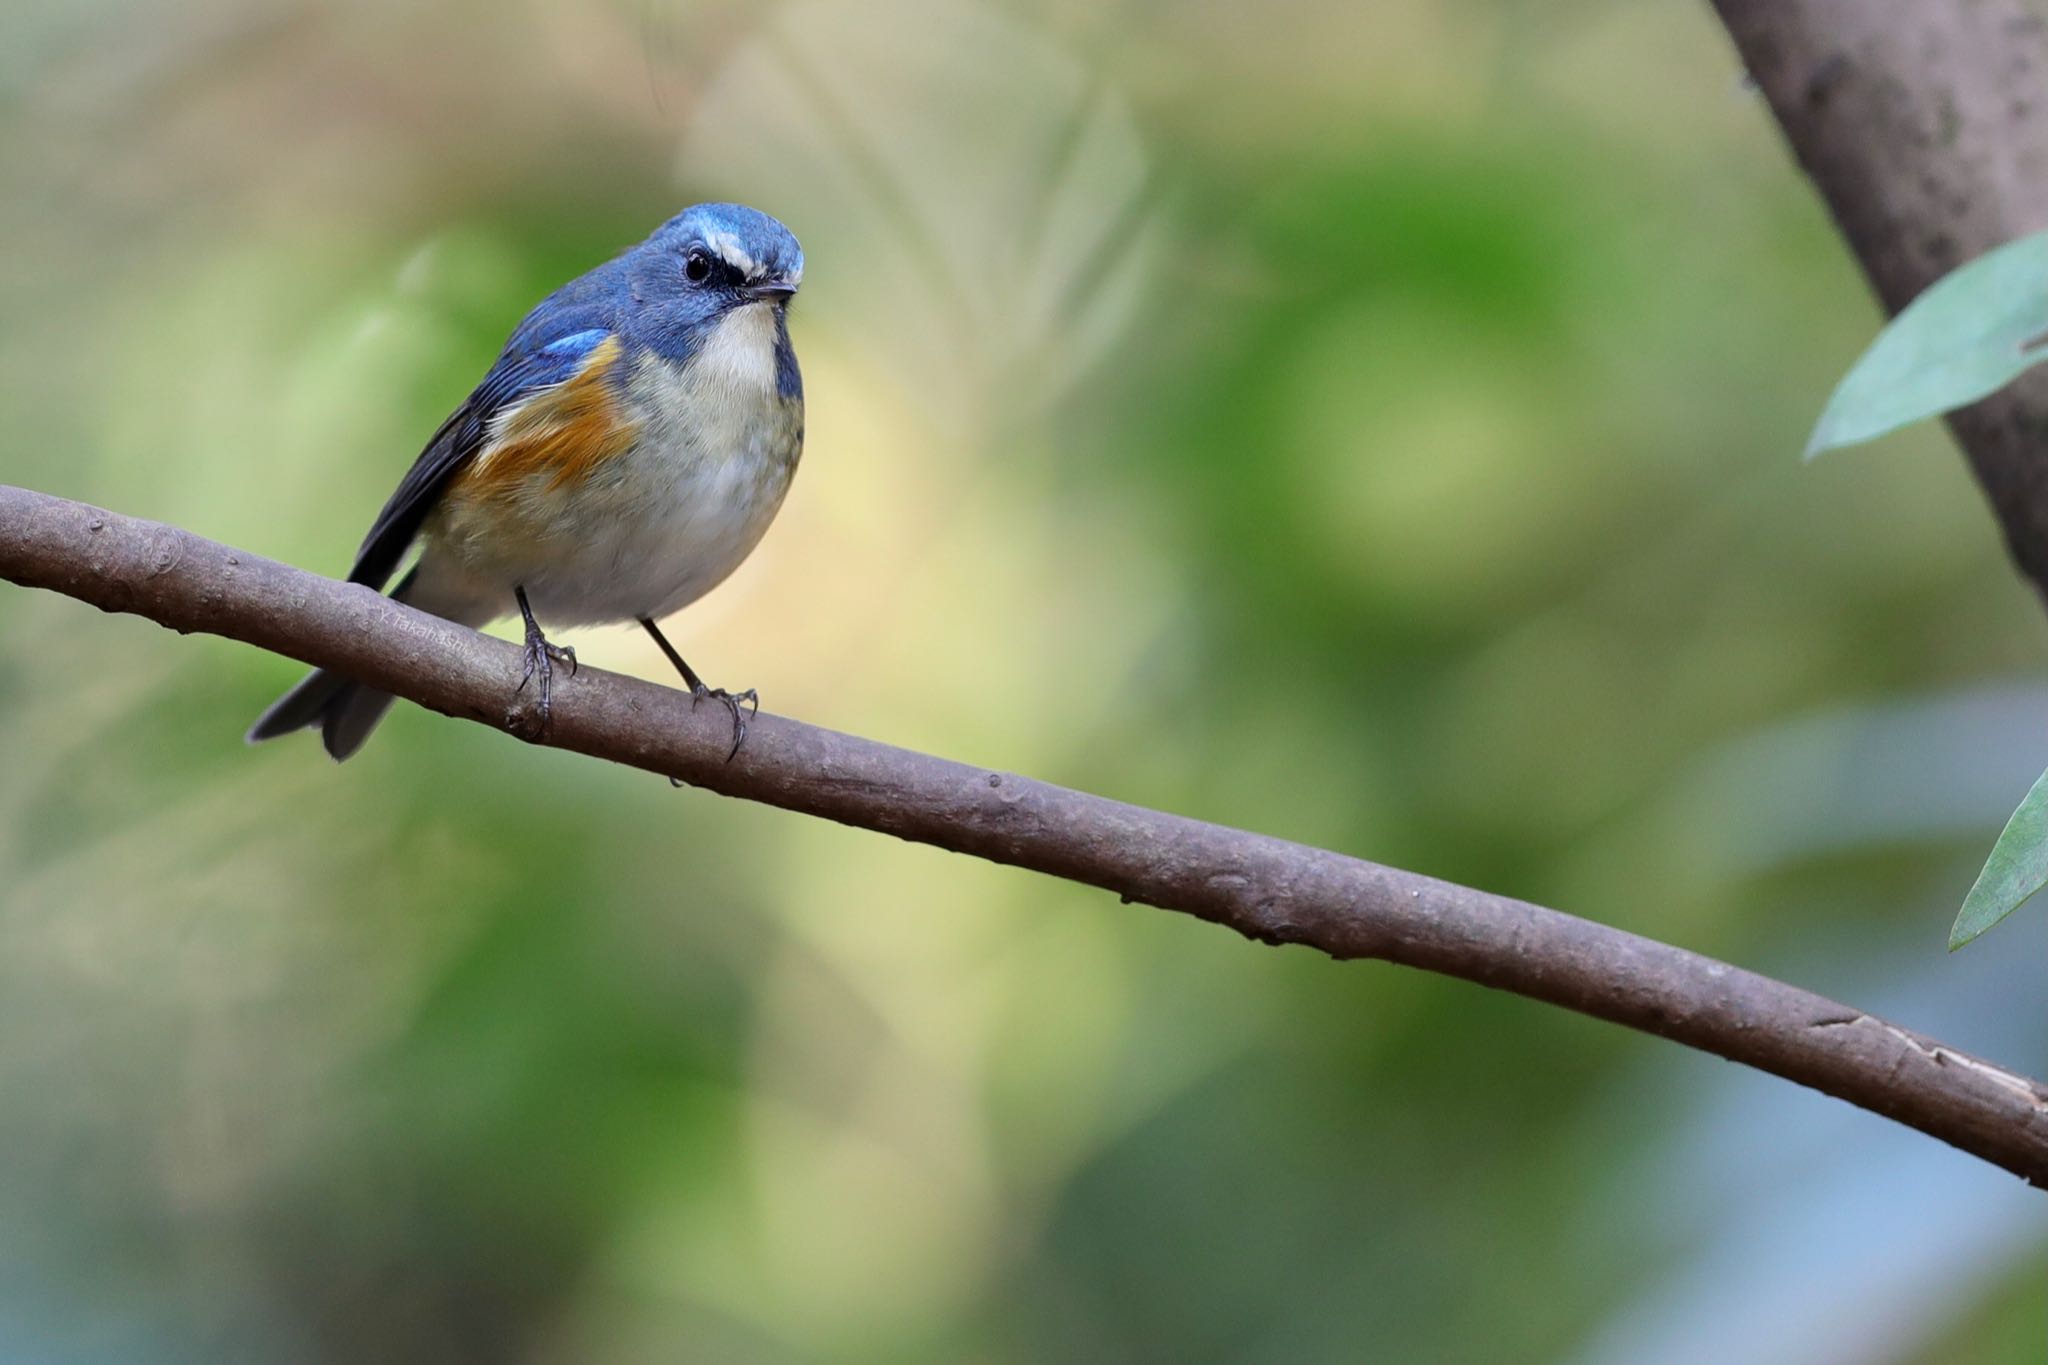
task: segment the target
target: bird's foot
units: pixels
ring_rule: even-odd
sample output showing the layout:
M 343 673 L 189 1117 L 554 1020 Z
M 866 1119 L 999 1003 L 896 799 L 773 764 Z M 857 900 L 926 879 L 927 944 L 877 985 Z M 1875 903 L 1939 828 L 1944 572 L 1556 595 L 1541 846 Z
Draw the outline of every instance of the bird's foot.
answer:
M 734 694 L 723 688 L 711 688 L 699 681 L 691 689 L 693 709 L 697 703 L 708 699 L 719 702 L 728 709 L 733 725 L 733 741 L 727 757 L 728 764 L 736 756 L 746 736 L 748 719 L 759 712 L 759 700 L 757 692 L 752 687 Z
M 529 622 L 526 633 L 524 651 L 524 672 L 514 695 L 521 694 L 538 678 L 537 725 L 533 733 L 535 740 L 545 736 L 551 723 L 551 688 L 554 665 L 566 663 L 573 678 L 579 669 L 574 647 L 558 646 L 545 639 L 537 625 Z

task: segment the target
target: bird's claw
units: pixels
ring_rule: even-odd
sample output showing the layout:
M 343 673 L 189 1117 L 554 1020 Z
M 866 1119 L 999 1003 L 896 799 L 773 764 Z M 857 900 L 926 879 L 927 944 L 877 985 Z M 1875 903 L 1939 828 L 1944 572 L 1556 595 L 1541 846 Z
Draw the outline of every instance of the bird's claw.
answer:
M 746 737 L 748 720 L 759 712 L 759 697 L 755 689 L 749 688 L 735 694 L 723 688 L 711 688 L 700 683 L 691 689 L 693 708 L 697 703 L 707 699 L 718 701 L 728 709 L 733 723 L 733 741 L 726 760 L 729 764 L 737 754 Z
M 546 640 L 537 629 L 528 629 L 524 650 L 524 672 L 514 695 L 522 694 L 537 676 L 539 680 L 537 711 L 538 725 L 534 735 L 536 739 L 547 734 L 551 721 L 551 689 L 553 666 L 558 663 L 567 663 L 572 678 L 579 671 L 574 647 L 558 646 Z

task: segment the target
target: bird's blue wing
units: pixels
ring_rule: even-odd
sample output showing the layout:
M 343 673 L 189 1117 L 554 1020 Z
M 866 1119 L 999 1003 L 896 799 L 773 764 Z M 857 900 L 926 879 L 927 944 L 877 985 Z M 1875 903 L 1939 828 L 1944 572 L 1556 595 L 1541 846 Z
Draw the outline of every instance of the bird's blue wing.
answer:
M 383 590 L 448 482 L 484 445 L 492 417 L 507 405 L 537 390 L 572 378 L 588 355 L 612 333 L 596 308 L 562 304 L 558 295 L 535 310 L 515 332 L 504 353 L 464 403 L 437 430 L 379 514 L 361 545 L 348 580 Z

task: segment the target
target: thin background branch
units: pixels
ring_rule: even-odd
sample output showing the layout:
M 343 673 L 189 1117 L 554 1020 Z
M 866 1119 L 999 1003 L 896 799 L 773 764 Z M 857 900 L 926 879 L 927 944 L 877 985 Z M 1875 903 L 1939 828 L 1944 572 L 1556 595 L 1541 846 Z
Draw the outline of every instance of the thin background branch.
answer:
M 1126 900 L 1199 915 L 1264 943 L 1309 945 L 1337 958 L 1376 958 L 1462 978 L 1649 1032 L 1790 1079 L 1919 1129 L 2038 1184 L 2048 1182 L 2048 1089 L 1875 1017 L 1759 974 L 1542 907 L 1286 841 L 1201 822 L 844 735 L 763 713 L 729 765 L 729 721 L 721 707 L 693 708 L 688 694 L 589 668 L 556 684 L 553 723 L 543 742 L 741 797 L 1105 888 Z M 530 735 L 518 647 L 417 612 L 363 588 L 319 577 L 179 530 L 0 485 L 0 576 L 178 629 L 219 634 L 353 675 L 440 712 Z

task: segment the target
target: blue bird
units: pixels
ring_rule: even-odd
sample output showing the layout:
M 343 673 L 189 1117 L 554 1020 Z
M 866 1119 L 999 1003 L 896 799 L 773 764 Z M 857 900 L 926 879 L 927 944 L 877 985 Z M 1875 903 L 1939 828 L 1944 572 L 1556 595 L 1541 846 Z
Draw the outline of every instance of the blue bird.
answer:
M 802 248 L 781 222 L 744 205 L 711 202 L 686 209 L 640 244 L 553 292 L 524 318 L 481 383 L 438 429 L 380 512 L 358 552 L 348 580 L 382 591 L 415 545 L 419 557 L 390 594 L 405 604 L 475 628 L 518 611 L 525 624 L 525 685 L 537 678 L 540 724 L 547 725 L 553 664 L 574 664 L 574 651 L 551 644 L 541 627 L 636 622 L 649 633 L 697 698 L 721 701 L 732 713 L 735 754 L 746 733 L 741 704 L 757 698 L 707 687 L 658 629 L 656 621 L 704 595 L 730 575 L 758 543 L 783 501 L 799 461 L 804 431 L 801 377 L 786 327 L 786 306 L 802 282 Z M 359 749 L 394 697 L 342 676 L 318 669 L 272 705 L 248 732 L 250 743 L 315 726 L 337 762 Z

